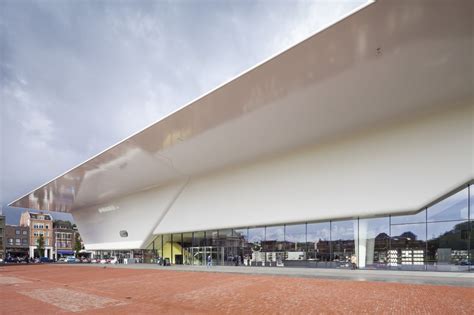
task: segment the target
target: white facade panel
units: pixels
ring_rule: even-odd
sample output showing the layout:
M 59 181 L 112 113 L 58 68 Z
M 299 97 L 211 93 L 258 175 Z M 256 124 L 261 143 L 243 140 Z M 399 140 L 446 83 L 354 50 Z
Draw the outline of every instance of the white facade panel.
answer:
M 249 165 L 237 167 L 198 178 L 193 178 L 154 232 L 155 234 L 203 230 L 220 228 L 360 216 L 416 210 L 474 177 L 473 157 L 474 139 L 473 133 L 474 119 L 473 105 L 452 108 L 448 111 L 439 112 L 395 124 L 389 127 L 374 129 L 355 136 L 319 146 L 260 161 Z
M 157 224 L 167 212 L 177 196 L 179 195 L 186 182 L 182 181 L 158 190 L 150 190 L 123 197 L 119 199 L 113 200 L 107 203 L 74 210 L 72 214 L 84 241 L 86 249 L 90 250 L 101 249 L 127 249 L 140 248 L 145 240 L 151 235 Z M 119 231 L 127 231 L 128 237 L 122 237 Z

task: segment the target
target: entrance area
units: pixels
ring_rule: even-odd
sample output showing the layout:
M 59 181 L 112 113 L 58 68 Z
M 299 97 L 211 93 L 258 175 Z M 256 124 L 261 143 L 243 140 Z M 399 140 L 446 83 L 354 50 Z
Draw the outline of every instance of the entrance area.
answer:
M 207 257 L 211 257 L 212 265 L 333 268 L 386 269 L 405 270 L 448 271 L 471 271 L 474 265 L 474 217 L 472 209 L 474 208 L 474 186 L 465 185 L 437 203 L 413 213 L 364 217 L 252 227 L 158 235 L 148 247 L 158 257 L 177 265 L 206 265 Z

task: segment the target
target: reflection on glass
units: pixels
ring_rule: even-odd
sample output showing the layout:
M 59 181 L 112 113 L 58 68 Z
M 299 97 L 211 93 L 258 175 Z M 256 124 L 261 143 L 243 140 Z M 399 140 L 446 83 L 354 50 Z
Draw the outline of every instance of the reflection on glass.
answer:
M 262 243 L 265 238 L 265 228 L 261 227 L 257 228 L 248 228 L 248 241 L 251 252 L 251 266 L 260 266 L 264 265 L 265 261 L 264 256 L 262 252 Z
M 166 262 L 171 263 L 172 252 L 171 239 L 171 235 L 169 234 L 164 234 L 163 237 L 163 258 L 164 258 Z
M 205 232 L 201 231 L 199 232 L 194 232 L 193 235 L 193 240 L 192 257 L 193 265 L 205 265 L 206 257 L 205 249 L 206 241 Z
M 250 266 L 251 264 L 252 252 L 251 247 L 248 242 L 248 231 L 247 227 L 242 229 L 234 229 L 233 232 L 238 241 L 239 246 L 238 244 L 237 250 L 241 260 L 241 265 Z
M 284 226 L 273 226 L 269 227 L 266 227 L 265 240 L 262 245 L 262 249 L 266 256 L 266 264 L 269 266 L 283 266 L 284 254 L 284 243 L 285 237 L 284 230 Z
M 423 270 L 425 263 L 426 235 L 426 223 L 421 223 L 419 224 L 391 225 L 391 248 L 389 252 L 389 266 L 405 269 Z
M 444 222 L 428 223 L 428 244 L 427 263 L 436 267 L 436 270 L 456 271 L 467 270 L 468 266 L 469 226 L 469 222 L 466 221 L 462 222 Z
M 172 246 L 171 250 L 172 252 L 172 256 L 171 263 L 174 264 L 183 264 L 182 244 L 182 237 L 181 233 L 177 234 L 172 234 Z
M 354 240 L 357 235 L 357 220 L 349 220 L 345 221 L 331 221 L 331 241 L 332 257 L 332 261 L 339 263 L 340 266 L 344 266 L 349 267 L 349 263 L 353 260 L 351 256 L 355 255 L 355 244 Z
M 188 265 L 192 265 L 193 264 L 192 259 L 192 255 L 193 237 L 193 233 L 183 233 L 182 240 L 183 254 L 184 264 Z
M 307 223 L 307 241 L 308 259 L 313 260 L 317 262 L 326 262 L 330 260 L 330 222 L 322 222 L 320 223 Z
M 371 267 L 376 268 L 384 268 L 387 264 L 388 260 L 389 242 L 390 237 L 389 226 L 389 220 L 388 216 L 383 218 L 377 218 L 361 219 L 359 220 L 358 245 L 358 250 L 357 254 L 358 258 L 359 268 Z
M 425 209 L 423 210 L 418 212 L 414 214 L 406 215 L 402 215 L 398 216 L 398 215 L 391 216 L 391 224 L 396 224 L 417 223 L 422 223 L 426 222 L 426 211 Z
M 470 185 L 469 187 L 470 197 L 469 196 L 470 202 L 470 219 L 473 220 L 474 220 L 474 185 Z M 473 245 L 470 246 L 473 247 L 474 247 Z M 473 244 L 472 242 L 470 243 Z
M 153 258 L 157 260 L 163 256 L 162 245 L 162 235 L 157 235 L 147 248 L 147 250 L 151 250 L 153 253 Z
M 284 263 L 287 265 L 301 265 L 306 259 L 306 224 L 295 224 L 291 225 L 285 225 L 285 237 L 286 255 L 285 260 L 288 261 Z
M 438 221 L 459 220 L 468 220 L 468 188 L 467 188 L 443 200 L 431 207 L 427 209 L 428 222 Z

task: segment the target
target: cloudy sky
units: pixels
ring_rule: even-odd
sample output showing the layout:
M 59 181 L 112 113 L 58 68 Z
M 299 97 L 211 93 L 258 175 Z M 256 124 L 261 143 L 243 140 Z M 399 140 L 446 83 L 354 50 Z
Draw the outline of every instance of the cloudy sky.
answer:
M 50 1 L 0 0 L 0 107 L 1 111 L 0 176 L 0 205 L 4 205 L 167 114 L 207 91 L 239 74 L 243 71 L 307 37 L 365 2 L 361 0 L 289 1 L 280 0 L 264 1 L 230 1 L 212 0 L 190 1 Z

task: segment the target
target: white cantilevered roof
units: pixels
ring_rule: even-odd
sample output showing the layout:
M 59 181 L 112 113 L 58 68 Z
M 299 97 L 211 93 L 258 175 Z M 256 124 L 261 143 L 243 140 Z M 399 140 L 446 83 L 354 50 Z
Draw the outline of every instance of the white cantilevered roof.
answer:
M 324 141 L 391 120 L 444 106 L 473 101 L 473 62 L 472 1 L 381 0 L 365 6 L 325 29 L 188 104 L 175 112 L 11 203 L 14 206 L 56 211 L 65 211 L 103 202 L 127 194 L 162 185 L 178 179 L 184 178 L 306 145 L 315 145 Z

